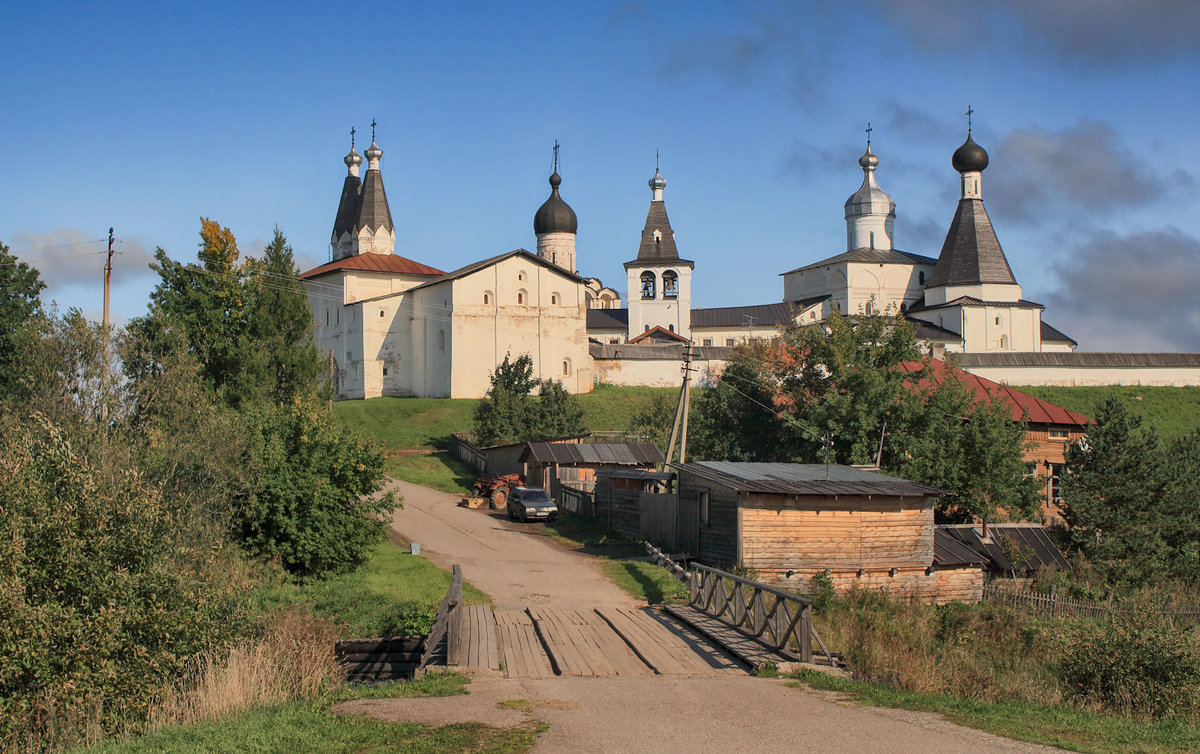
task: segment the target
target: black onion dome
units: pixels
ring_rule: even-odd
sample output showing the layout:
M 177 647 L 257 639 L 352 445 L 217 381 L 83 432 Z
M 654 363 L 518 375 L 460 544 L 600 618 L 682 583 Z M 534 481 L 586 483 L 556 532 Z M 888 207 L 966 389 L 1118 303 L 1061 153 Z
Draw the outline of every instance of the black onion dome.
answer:
M 966 141 L 954 152 L 952 159 L 952 165 L 957 172 L 982 172 L 989 165 L 989 158 L 987 152 L 981 147 L 975 143 L 969 133 Z
M 549 182 L 552 188 L 550 196 L 546 201 L 537 211 L 534 218 L 534 231 L 537 235 L 560 232 L 573 234 L 577 232 L 578 223 L 576 215 L 572 208 L 560 197 L 558 188 L 561 183 L 561 178 L 556 170 L 550 177 Z

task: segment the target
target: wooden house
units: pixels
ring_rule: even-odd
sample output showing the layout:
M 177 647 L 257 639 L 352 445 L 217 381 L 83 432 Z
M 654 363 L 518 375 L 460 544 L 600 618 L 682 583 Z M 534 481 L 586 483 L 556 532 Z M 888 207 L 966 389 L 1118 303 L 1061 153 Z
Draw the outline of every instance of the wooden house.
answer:
M 931 378 L 940 383 L 952 374 L 975 394 L 977 401 L 1001 400 L 1008 405 L 1013 421 L 1027 421 L 1027 439 L 1029 446 L 1024 455 L 1029 475 L 1035 475 L 1042 480 L 1043 503 L 1040 512 L 1041 522 L 1046 525 L 1062 525 L 1061 496 L 1061 481 L 1065 468 L 1067 447 L 1083 437 L 1091 420 L 1084 416 L 1002 384 L 978 376 L 935 359 L 931 363 Z M 904 362 L 900 367 L 908 372 L 919 372 L 922 362 Z
M 680 510 L 696 510 L 695 556 L 705 563 L 753 570 L 758 580 L 793 591 L 809 592 L 813 576 L 827 571 L 838 591 L 858 585 L 937 603 L 953 600 L 976 601 L 981 597 L 984 575 L 977 558 L 967 557 L 957 562 L 935 563 L 933 507 L 944 490 L 853 467 L 811 464 L 706 462 L 675 464 Z

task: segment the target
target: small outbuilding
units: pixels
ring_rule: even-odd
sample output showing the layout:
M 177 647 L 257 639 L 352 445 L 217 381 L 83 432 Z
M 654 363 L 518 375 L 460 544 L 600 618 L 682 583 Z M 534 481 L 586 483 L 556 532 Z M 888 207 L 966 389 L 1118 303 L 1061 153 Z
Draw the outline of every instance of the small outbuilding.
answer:
M 586 442 L 573 443 L 531 442 L 526 444 L 520 458 L 528 485 L 545 487 L 557 501 L 560 485 L 566 483 L 578 489 L 594 490 L 597 473 L 607 470 L 652 470 L 665 459 L 655 444 L 630 442 L 614 443 Z
M 826 571 L 839 592 L 857 585 L 937 603 L 953 600 L 976 601 L 981 597 L 984 578 L 980 558 L 969 552 L 957 562 L 935 563 L 933 507 L 945 490 L 860 468 L 817 464 L 706 462 L 675 464 L 680 510 L 696 510 L 695 557 L 704 562 L 754 571 L 758 580 L 795 591 L 810 592 L 813 577 Z

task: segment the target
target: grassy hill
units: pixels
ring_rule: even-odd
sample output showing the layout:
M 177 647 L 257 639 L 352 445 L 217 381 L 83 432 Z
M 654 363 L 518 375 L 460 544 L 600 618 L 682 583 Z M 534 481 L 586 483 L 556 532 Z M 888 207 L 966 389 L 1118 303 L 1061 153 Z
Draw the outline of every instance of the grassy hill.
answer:
M 447 449 L 450 432 L 472 430 L 476 399 L 442 399 L 381 397 L 362 401 L 342 401 L 334 405 L 334 414 L 380 442 L 388 454 L 387 472 L 392 476 L 452 493 L 464 493 L 477 477 L 476 473 L 451 456 Z M 602 385 L 590 393 L 579 396 L 584 409 L 586 427 L 594 431 L 620 431 L 628 427 L 634 415 L 659 394 L 677 395 L 675 388 L 625 387 Z
M 1194 431 L 1200 427 L 1200 387 L 1085 386 L 1075 387 L 1043 386 L 1012 386 L 1036 397 L 1090 417 L 1097 403 L 1109 394 L 1117 394 L 1132 412 L 1142 417 L 1145 423 L 1154 427 L 1161 437 L 1168 438 Z

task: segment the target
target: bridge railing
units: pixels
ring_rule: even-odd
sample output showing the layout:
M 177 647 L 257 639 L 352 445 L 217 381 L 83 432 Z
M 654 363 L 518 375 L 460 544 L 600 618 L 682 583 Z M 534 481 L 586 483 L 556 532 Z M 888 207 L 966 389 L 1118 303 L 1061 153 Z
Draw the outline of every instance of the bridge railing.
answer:
M 438 609 L 432 629 L 425 639 L 425 646 L 416 675 L 421 676 L 435 658 L 439 647 L 444 641 L 446 646 L 446 661 L 448 665 L 459 665 L 459 649 L 458 645 L 461 627 L 462 583 L 462 573 L 460 565 L 453 565 L 452 570 L 453 578 L 450 586 Z

